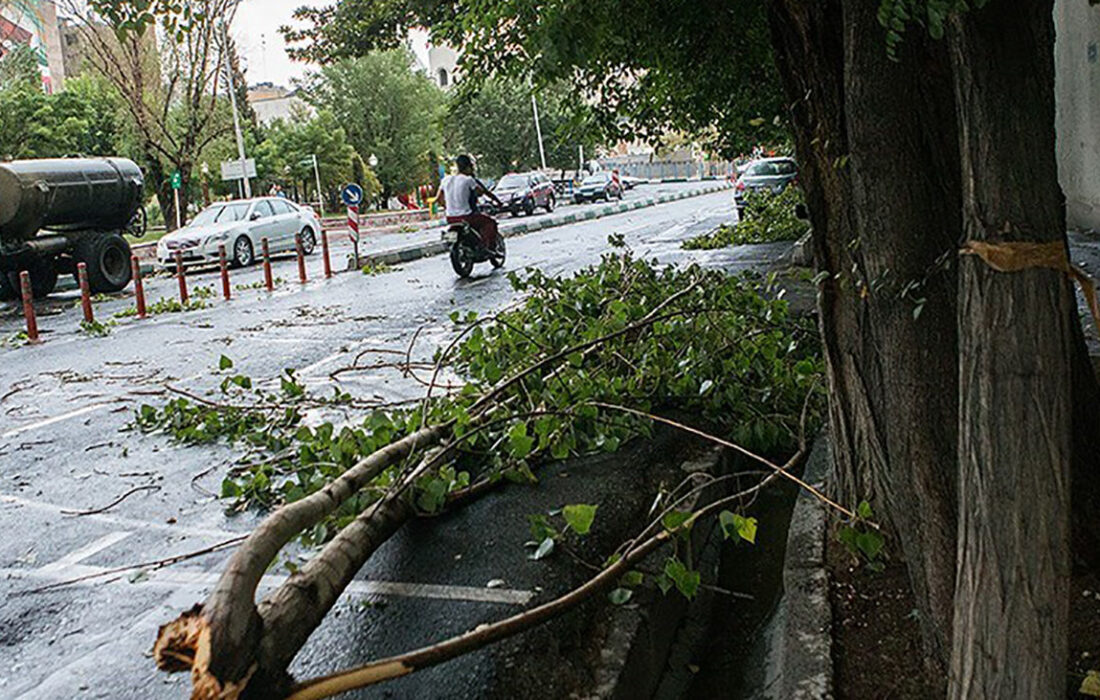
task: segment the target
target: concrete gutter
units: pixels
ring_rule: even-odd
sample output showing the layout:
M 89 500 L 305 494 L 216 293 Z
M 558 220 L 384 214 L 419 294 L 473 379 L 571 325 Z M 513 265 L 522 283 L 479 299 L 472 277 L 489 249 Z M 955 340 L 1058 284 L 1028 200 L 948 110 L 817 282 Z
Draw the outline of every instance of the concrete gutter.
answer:
M 824 505 L 804 490 L 797 498 L 789 527 L 783 575 L 784 592 L 764 632 L 764 678 L 756 698 L 771 700 L 819 700 L 834 698 L 832 652 L 832 618 L 829 600 L 829 581 L 825 566 L 824 549 L 827 530 L 827 514 Z M 831 452 L 828 434 L 823 432 L 816 440 L 807 464 L 804 479 L 817 488 L 823 488 L 831 466 Z

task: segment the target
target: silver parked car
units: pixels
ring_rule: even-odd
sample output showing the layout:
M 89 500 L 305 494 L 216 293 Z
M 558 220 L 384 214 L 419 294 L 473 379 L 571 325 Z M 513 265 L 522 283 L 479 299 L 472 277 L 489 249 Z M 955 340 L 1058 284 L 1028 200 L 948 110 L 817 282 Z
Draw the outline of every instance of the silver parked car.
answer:
M 745 205 L 744 194 L 749 191 L 770 191 L 776 194 L 783 192 L 789 184 L 796 180 L 798 172 L 797 162 L 793 159 L 788 157 L 775 157 L 755 160 L 749 163 L 740 173 L 735 188 L 735 201 L 739 214 L 743 212 Z
M 277 197 L 264 197 L 247 200 L 238 200 L 213 204 L 204 210 L 184 227 L 161 238 L 157 247 L 157 261 L 160 266 L 175 266 L 175 252 L 181 252 L 184 266 L 217 263 L 219 259 L 219 245 L 225 245 L 228 258 L 232 265 L 239 267 L 251 265 L 260 254 L 263 239 L 267 238 L 270 252 L 275 253 L 295 250 L 295 234 L 301 234 L 303 252 L 308 255 L 315 250 L 322 225 L 311 209 Z

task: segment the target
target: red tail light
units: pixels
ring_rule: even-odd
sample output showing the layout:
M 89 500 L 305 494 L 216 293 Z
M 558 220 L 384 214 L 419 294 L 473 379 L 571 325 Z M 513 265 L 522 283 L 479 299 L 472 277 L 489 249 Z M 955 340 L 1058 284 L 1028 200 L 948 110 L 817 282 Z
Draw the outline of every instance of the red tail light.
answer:
M 746 186 L 744 182 L 739 180 L 736 185 L 736 189 L 740 192 L 745 190 Z

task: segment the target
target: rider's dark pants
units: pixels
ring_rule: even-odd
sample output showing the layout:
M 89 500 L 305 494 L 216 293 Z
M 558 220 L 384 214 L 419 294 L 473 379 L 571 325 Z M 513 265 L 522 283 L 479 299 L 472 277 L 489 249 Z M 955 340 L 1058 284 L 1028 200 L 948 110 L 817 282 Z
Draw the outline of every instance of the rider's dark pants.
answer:
M 490 250 L 495 250 L 499 234 L 497 223 L 493 218 L 481 213 L 474 213 L 463 216 L 447 216 L 447 223 L 457 223 L 466 222 L 480 234 L 484 246 Z

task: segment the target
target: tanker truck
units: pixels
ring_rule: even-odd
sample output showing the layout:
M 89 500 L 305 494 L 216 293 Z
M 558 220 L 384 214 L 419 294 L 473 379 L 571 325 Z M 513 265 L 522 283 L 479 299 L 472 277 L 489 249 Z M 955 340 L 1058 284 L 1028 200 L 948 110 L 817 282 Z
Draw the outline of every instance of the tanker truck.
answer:
M 144 235 L 145 215 L 143 207 L 143 174 L 134 162 L 120 158 L 72 158 L 14 161 L 0 164 L 0 299 L 11 300 L 19 295 L 21 271 L 28 271 L 35 298 L 42 298 L 54 290 L 59 274 L 76 274 L 78 263 L 85 263 L 92 293 L 108 293 L 123 290 L 131 280 L 130 247 L 123 234 Z

